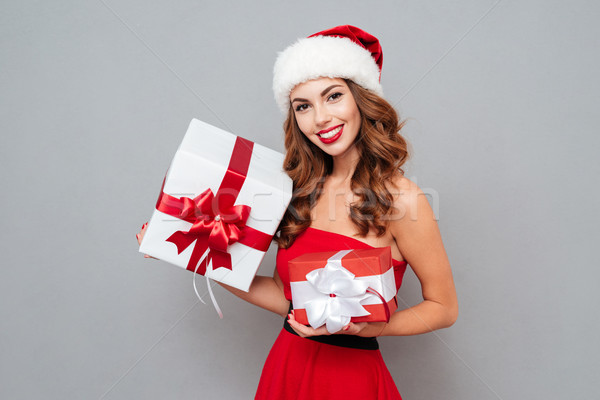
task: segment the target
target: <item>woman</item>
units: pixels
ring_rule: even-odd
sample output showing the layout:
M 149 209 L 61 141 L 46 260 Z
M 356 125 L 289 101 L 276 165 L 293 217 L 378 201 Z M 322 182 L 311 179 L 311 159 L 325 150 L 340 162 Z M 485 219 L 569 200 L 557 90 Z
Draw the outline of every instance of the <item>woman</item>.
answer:
M 288 116 L 284 124 L 286 153 L 284 168 L 294 182 L 294 196 L 275 239 L 278 244 L 277 267 L 272 277 L 256 276 L 248 293 L 220 284 L 231 292 L 253 304 L 288 317 L 266 361 L 256 395 L 256 399 L 401 399 L 400 395 L 378 349 L 376 337 L 419 334 L 450 326 L 455 322 L 458 312 L 457 300 L 451 271 L 434 215 L 425 196 L 418 186 L 405 177 L 401 167 L 408 157 L 406 142 L 399 132 L 402 126 L 394 109 L 383 99 L 379 81 L 382 61 L 381 49 L 378 39 L 354 26 L 340 26 L 299 40 L 279 54 L 275 65 L 273 86 L 277 103 Z M 423 303 L 391 314 L 390 322 L 350 323 L 336 333 L 330 335 L 325 326 L 315 329 L 296 322 L 292 308 L 287 261 L 303 253 L 387 246 L 391 247 L 397 288 L 409 263 L 422 285 Z M 143 237 L 145 225 L 137 238 Z

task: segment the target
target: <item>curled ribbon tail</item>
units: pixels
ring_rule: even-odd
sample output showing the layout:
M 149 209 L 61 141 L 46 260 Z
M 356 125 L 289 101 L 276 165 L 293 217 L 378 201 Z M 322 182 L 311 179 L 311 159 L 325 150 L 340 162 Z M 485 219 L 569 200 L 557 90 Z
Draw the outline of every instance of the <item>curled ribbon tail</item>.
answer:
M 377 291 L 369 287 L 367 290 L 367 292 L 373 295 L 375 295 L 381 300 L 384 307 L 384 309 L 386 317 L 386 321 L 389 321 L 391 315 L 390 312 L 389 307 L 383 296 Z

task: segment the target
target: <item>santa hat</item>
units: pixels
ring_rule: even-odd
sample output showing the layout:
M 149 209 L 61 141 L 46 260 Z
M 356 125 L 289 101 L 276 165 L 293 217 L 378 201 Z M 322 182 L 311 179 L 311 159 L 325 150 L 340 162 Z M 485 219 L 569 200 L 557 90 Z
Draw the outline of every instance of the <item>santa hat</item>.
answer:
M 383 92 L 380 82 L 382 63 L 382 50 L 377 38 L 358 28 L 350 25 L 344 25 L 316 33 L 306 38 L 301 38 L 278 54 L 274 67 L 273 88 L 276 102 L 284 114 L 289 108 L 289 95 L 292 89 L 300 83 L 321 77 L 340 78 L 348 78 L 357 84 L 382 96 Z

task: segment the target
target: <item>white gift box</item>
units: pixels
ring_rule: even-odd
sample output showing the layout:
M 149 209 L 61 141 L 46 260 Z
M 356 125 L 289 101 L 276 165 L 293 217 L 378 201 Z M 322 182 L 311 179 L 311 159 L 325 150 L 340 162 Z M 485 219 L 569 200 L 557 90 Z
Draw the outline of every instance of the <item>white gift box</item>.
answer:
M 193 118 L 173 159 L 165 178 L 157 206 L 161 211 L 155 208 L 138 251 L 195 272 L 199 265 L 190 261 L 193 251 L 196 257 L 206 261 L 205 276 L 247 292 L 271 240 L 286 210 L 292 195 L 292 181 L 283 170 L 283 154 L 246 140 Z M 185 219 L 170 211 L 165 213 L 158 203 L 172 204 L 179 202 L 189 205 L 206 195 L 208 188 L 218 200 L 206 201 L 202 209 L 197 206 L 192 212 L 187 212 Z M 236 211 L 244 208 L 245 226 L 228 223 L 233 214 L 225 211 L 217 202 L 232 200 Z M 232 260 L 229 266 L 213 265 L 219 258 L 212 255 L 225 254 L 219 250 L 226 250 Z M 173 236 L 182 235 L 191 243 L 181 247 L 168 239 Z M 189 232 L 191 227 L 203 227 L 197 239 Z M 255 245 L 250 238 L 261 237 L 262 245 Z M 223 236 L 230 232 L 228 242 L 223 242 Z M 247 168 L 245 178 L 239 170 Z M 241 228 L 241 239 L 235 241 Z M 211 212 L 206 212 L 208 203 Z

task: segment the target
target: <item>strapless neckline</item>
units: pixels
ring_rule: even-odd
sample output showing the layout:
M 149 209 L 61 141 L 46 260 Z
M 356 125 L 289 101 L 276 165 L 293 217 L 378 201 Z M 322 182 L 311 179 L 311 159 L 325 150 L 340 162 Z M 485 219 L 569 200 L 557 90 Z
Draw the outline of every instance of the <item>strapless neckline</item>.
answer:
M 310 226 L 306 229 L 310 229 L 314 231 L 320 232 L 325 234 L 329 234 L 344 237 L 367 246 L 371 248 L 375 248 L 375 246 L 373 246 L 367 243 L 352 237 L 341 234 L 340 233 L 332 232 L 316 228 Z M 403 264 L 407 264 L 408 263 L 404 260 L 397 260 L 392 258 L 393 263 L 399 265 Z

